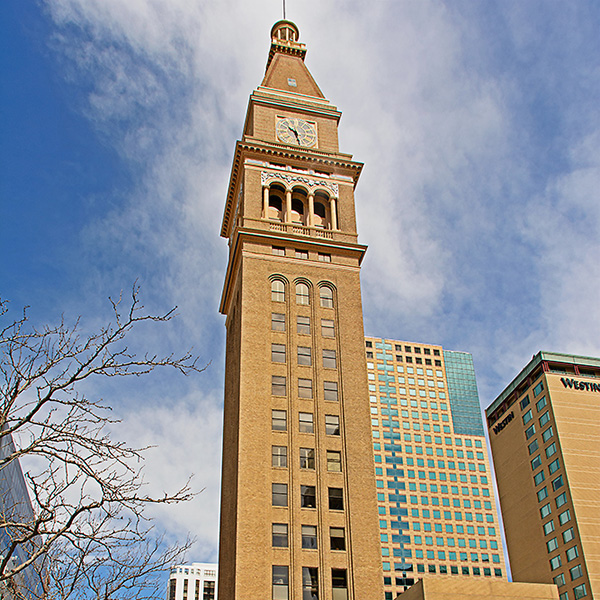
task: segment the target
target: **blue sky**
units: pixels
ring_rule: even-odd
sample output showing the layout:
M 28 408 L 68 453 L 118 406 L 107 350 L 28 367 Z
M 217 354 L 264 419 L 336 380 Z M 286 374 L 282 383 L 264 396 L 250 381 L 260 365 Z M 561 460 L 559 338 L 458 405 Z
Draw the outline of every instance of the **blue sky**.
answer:
M 541 349 L 600 356 L 600 112 L 600 6 L 595 0 L 492 2 L 288 0 L 288 17 L 295 21 L 308 48 L 306 63 L 327 97 L 342 110 L 340 148 L 366 164 L 356 194 L 360 241 L 370 246 L 361 271 L 366 334 L 436 344 L 473 353 L 482 405 L 486 407 L 534 353 Z M 142 330 L 135 343 L 164 350 L 193 346 L 210 368 L 202 375 L 184 380 L 170 376 L 151 377 L 146 383 L 96 388 L 98 393 L 112 396 L 132 443 L 158 443 L 148 460 L 148 478 L 156 490 L 178 484 L 194 471 L 196 487 L 206 489 L 188 508 L 159 511 L 156 516 L 174 538 L 191 529 L 199 538 L 191 560 L 216 559 L 224 332 L 218 304 L 226 261 L 227 242 L 218 237 L 234 143 L 241 133 L 248 95 L 261 82 L 268 52 L 270 27 L 281 15 L 280 1 L 130 0 L 5 0 L 0 7 L 2 85 L 2 294 L 15 310 L 28 304 L 36 324 L 81 314 L 90 329 L 107 318 L 107 297 L 140 281 L 146 306 L 157 312 L 178 304 L 179 319 L 166 330 Z

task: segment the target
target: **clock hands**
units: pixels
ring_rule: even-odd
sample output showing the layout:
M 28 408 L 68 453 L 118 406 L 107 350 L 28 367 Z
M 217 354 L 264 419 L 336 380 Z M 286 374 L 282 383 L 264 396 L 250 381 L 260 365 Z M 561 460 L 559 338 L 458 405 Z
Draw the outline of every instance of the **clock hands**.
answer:
M 296 138 L 298 142 L 298 144 L 300 144 L 300 140 L 299 135 L 296 129 L 288 122 L 286 124 L 289 130 L 292 131 Z

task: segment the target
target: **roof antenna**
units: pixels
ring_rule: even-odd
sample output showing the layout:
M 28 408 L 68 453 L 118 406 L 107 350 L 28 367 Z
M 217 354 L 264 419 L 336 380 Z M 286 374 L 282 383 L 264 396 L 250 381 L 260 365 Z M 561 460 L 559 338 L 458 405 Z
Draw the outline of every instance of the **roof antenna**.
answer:
M 283 0 L 283 20 L 287 19 L 286 18 L 286 9 L 285 0 Z

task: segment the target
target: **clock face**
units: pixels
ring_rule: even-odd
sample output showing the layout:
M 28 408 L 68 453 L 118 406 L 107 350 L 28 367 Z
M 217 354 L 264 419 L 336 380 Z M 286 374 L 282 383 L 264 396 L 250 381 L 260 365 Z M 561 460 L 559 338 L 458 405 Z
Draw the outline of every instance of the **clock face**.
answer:
M 317 138 L 316 125 L 301 119 L 288 117 L 286 118 L 281 118 L 277 121 L 276 130 L 277 138 L 284 143 L 297 145 L 305 147 L 312 147 L 316 145 Z

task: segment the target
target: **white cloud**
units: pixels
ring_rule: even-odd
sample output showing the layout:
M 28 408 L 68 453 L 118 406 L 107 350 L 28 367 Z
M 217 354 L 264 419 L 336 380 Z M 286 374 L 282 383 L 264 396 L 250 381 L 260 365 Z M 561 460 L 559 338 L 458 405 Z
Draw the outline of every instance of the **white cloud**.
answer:
M 538 4 L 501 3 L 485 10 L 436 1 L 370 3 L 310 0 L 288 3 L 288 16 L 297 22 L 308 49 L 307 64 L 326 96 L 343 110 L 339 147 L 367 164 L 356 192 L 360 241 L 370 245 L 362 273 L 367 333 L 439 343 L 474 353 L 483 401 L 487 404 L 539 348 L 600 354 L 598 267 L 598 123 L 586 128 L 577 112 L 584 104 L 588 115 L 600 78 L 580 49 L 595 36 L 584 26 L 585 12 L 545 4 L 542 16 Z M 73 88 L 89 90 L 83 110 L 96 125 L 103 140 L 114 146 L 134 172 L 135 188 L 127 191 L 82 232 L 82 289 L 72 302 L 124 287 L 139 277 L 150 306 L 179 305 L 180 318 L 164 341 L 173 347 L 180 336 L 196 346 L 214 365 L 203 377 L 197 406 L 188 389 L 128 420 L 137 439 L 159 439 L 161 449 L 148 464 L 149 479 L 169 482 L 195 469 L 209 452 L 211 469 L 198 471 L 196 481 L 211 488 L 200 497 L 201 508 L 159 517 L 177 532 L 189 522 L 201 538 L 202 554 L 215 544 L 215 456 L 218 463 L 224 327 L 217 310 L 227 251 L 226 241 L 218 238 L 234 142 L 240 136 L 248 93 L 261 82 L 268 51 L 270 25 L 280 17 L 278 1 L 123 0 L 47 0 L 56 28 L 56 46 L 77 70 L 70 75 Z M 570 38 L 579 31 L 580 44 Z

